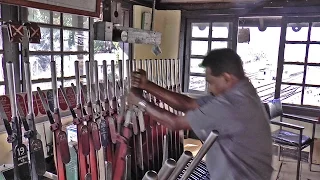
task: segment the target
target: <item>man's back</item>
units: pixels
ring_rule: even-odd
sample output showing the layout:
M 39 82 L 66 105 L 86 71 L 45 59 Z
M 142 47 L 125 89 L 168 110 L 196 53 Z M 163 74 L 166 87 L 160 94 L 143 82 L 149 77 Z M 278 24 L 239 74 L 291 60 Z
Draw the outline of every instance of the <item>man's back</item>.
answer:
M 206 155 L 206 162 L 210 175 L 211 179 L 223 180 L 244 179 L 256 180 L 263 179 L 270 179 L 272 172 L 272 168 L 271 164 L 272 158 L 272 144 L 269 121 L 267 115 L 255 90 L 249 81 L 246 79 L 241 81 L 233 88 L 227 92 L 216 97 L 212 96 L 207 96 L 199 99 L 198 102 L 200 108 L 196 110 L 188 112 L 186 115 L 192 128 L 199 138 L 204 141 L 208 135 L 212 130 L 219 130 L 219 135 L 218 139 Z

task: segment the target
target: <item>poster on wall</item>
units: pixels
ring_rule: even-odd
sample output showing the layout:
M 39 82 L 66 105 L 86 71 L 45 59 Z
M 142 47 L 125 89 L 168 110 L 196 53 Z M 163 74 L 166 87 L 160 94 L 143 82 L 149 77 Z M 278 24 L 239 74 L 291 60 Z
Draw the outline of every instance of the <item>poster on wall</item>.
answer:
M 54 11 L 62 12 L 67 13 L 81 15 L 85 16 L 98 17 L 100 16 L 100 12 L 101 0 L 0 0 L 0 4 L 1 3 L 24 6 L 25 7 L 29 7 Z

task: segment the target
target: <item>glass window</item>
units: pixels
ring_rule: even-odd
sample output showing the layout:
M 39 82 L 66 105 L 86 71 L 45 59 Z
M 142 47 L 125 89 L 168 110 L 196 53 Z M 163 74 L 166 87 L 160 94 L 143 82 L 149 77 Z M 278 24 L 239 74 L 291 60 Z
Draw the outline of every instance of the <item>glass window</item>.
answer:
M 51 51 L 51 32 L 50 34 L 51 29 L 49 28 L 40 27 L 41 35 L 40 44 L 30 43 L 29 46 L 29 50 L 32 51 Z
M 281 28 L 279 27 L 268 27 L 265 31 L 261 32 L 257 27 L 245 27 L 250 29 L 250 34 L 251 38 L 249 43 L 237 43 L 237 52 L 240 56 L 243 62 L 243 66 L 247 76 L 250 80 L 253 85 L 257 90 L 258 94 L 262 100 L 266 100 L 270 98 L 274 98 L 275 87 L 278 58 L 278 54 Z
M 88 17 L 80 16 L 77 15 L 64 13 L 63 16 L 63 25 L 65 26 L 81 28 L 87 28 L 88 30 L 89 26 L 89 19 Z
M 320 66 L 309 66 L 307 67 L 306 76 L 306 84 L 317 85 L 319 85 Z
M 211 50 L 224 48 L 228 48 L 228 42 L 226 41 L 213 41 L 211 44 Z
M 53 32 L 53 51 L 61 51 L 61 47 L 60 36 L 60 29 L 54 29 L 52 30 Z
M 292 83 L 296 83 L 301 84 L 303 80 L 304 66 L 302 65 L 291 65 L 285 64 L 283 68 L 282 81 L 283 82 Z
M 308 30 L 309 24 L 307 23 L 289 23 L 287 29 L 286 36 L 286 40 L 289 41 L 307 41 L 308 34 Z
M 320 41 L 320 33 L 319 35 L 320 27 L 320 23 L 318 22 L 314 22 L 311 29 L 310 40 L 313 41 Z
M 37 87 L 40 87 L 41 90 L 45 90 L 52 89 L 52 82 L 42 82 L 40 83 L 33 83 L 32 86 L 32 91 L 37 91 Z M 57 87 L 59 88 L 61 85 L 61 81 L 57 81 Z
M 49 24 L 50 22 L 50 11 L 46 10 L 42 10 L 33 8 L 28 8 L 28 21 L 30 21 L 40 23 L 44 23 Z
M 320 102 L 320 88 L 318 87 L 305 87 L 303 102 L 303 105 L 318 106 L 319 106 Z
M 304 44 L 285 44 L 284 59 L 285 62 L 305 62 L 306 45 Z
M 283 103 L 294 104 L 299 105 L 301 104 L 302 88 L 301 86 L 283 85 L 282 83 L 281 87 L 281 91 L 280 98 Z
M 308 59 L 308 63 L 320 63 L 320 56 L 319 58 L 320 52 L 320 44 L 310 44 L 309 47 Z
M 59 12 L 53 12 L 53 24 L 56 25 L 60 25 L 61 23 L 61 13 Z
M 5 91 L 5 85 L 0 85 L 0 95 L 5 95 L 6 94 Z
M 192 37 L 196 37 L 207 38 L 209 37 L 209 23 L 193 23 L 191 24 L 192 28 Z
M 191 41 L 191 55 L 201 55 L 203 56 L 207 54 L 208 48 L 208 42 L 206 41 Z
M 229 24 L 231 23 L 225 22 L 220 22 L 218 23 L 212 23 L 212 37 L 215 38 L 228 38 L 229 32 Z
M 64 80 L 64 87 L 71 87 L 71 83 L 74 83 L 72 84 L 76 85 L 76 80 L 74 79 L 70 79 L 72 80 Z
M 74 63 L 76 60 L 79 61 L 80 76 L 83 75 L 85 75 L 85 61 L 89 60 L 89 56 L 87 55 L 83 55 L 79 54 L 81 55 L 65 55 L 64 58 L 64 77 L 76 76 L 75 75 Z
M 205 77 L 191 76 L 189 78 L 189 90 L 201 91 L 205 91 L 206 89 L 206 82 Z
M 88 35 L 89 35 L 88 31 L 81 31 L 67 30 L 63 30 L 63 35 L 64 51 L 87 51 L 89 50 L 88 45 L 89 47 L 89 40 Z
M 30 64 L 32 73 L 31 72 L 31 76 L 32 80 L 40 79 L 51 78 L 51 69 L 50 65 L 51 59 L 51 55 L 34 55 L 29 57 Z M 57 77 L 61 77 L 61 60 L 60 56 L 54 56 L 54 60 L 56 61 L 56 67 Z
M 202 66 L 201 68 L 201 64 L 203 60 L 204 59 L 190 59 L 190 72 L 193 73 L 205 73 L 205 70 Z

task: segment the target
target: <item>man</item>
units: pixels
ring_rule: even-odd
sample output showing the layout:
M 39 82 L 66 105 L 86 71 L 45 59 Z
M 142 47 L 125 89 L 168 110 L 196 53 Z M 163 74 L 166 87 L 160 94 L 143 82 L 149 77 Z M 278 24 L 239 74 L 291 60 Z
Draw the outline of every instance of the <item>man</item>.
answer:
M 128 102 L 132 104 L 136 105 L 143 109 L 160 123 L 169 128 L 175 130 L 183 130 L 192 129 L 199 138 L 204 141 L 211 131 L 215 130 L 219 131 L 219 137 L 208 152 L 206 156 L 206 163 L 211 179 L 218 180 L 270 180 L 273 169 L 271 165 L 272 161 L 272 143 L 269 122 L 265 109 L 255 89 L 245 75 L 242 64 L 241 58 L 231 49 L 218 49 L 210 52 L 203 60 L 202 65 L 205 69 L 205 76 L 209 86 L 208 90 L 211 94 L 195 100 L 187 96 L 166 90 L 147 80 L 146 73 L 143 71 L 133 73 L 132 78 L 132 86 L 145 90 L 152 94 L 172 107 L 185 113 L 185 116 L 178 116 L 147 102 L 139 95 L 133 91 L 129 94 Z

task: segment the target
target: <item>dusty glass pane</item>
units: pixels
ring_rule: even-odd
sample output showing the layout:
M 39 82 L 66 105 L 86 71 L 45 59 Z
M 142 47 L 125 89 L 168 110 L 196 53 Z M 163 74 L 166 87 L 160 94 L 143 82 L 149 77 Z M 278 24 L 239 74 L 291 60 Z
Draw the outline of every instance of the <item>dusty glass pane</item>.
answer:
M 29 59 L 32 73 L 31 74 L 32 81 L 33 80 L 47 78 L 51 78 L 51 72 L 50 65 L 51 57 L 49 54 L 48 56 L 42 55 L 38 55 L 36 56 L 30 56 Z
M 32 51 L 51 51 L 51 39 L 50 28 L 47 28 L 41 27 L 40 32 L 41 30 L 41 35 L 40 44 L 32 43 L 29 44 L 29 50 Z
M 193 23 L 191 24 L 192 30 L 192 37 L 197 37 L 208 38 L 209 34 L 209 25 L 211 24 L 207 23 Z
M 32 91 L 37 91 L 37 87 L 40 87 L 41 90 L 45 90 L 52 89 L 52 82 L 42 82 L 40 83 L 36 83 L 32 84 Z M 61 83 L 60 81 L 57 81 L 57 87 L 60 87 Z
M 63 35 L 64 51 L 87 51 L 89 50 L 88 45 L 89 47 L 89 39 L 88 35 L 89 35 L 88 31 L 77 31 L 67 30 L 63 30 Z
M 250 33 L 251 39 L 249 43 L 237 43 L 237 52 L 240 56 L 243 62 L 243 65 L 246 75 L 250 80 L 253 85 L 256 89 L 258 93 L 262 100 L 274 99 L 276 76 L 278 59 L 278 55 L 281 27 L 268 27 L 265 31 L 261 32 L 257 27 L 245 27 L 250 29 Z
M 53 51 L 60 51 L 61 49 L 60 34 L 60 29 L 53 29 Z
M 294 23 L 289 23 L 287 29 L 286 36 L 286 40 L 289 41 L 307 41 L 308 31 L 309 24 L 307 23 L 298 23 L 300 24 Z M 298 31 L 298 27 L 301 27 L 300 31 L 299 29 Z M 293 30 L 294 28 L 295 30 L 295 31 Z M 295 32 L 296 31 L 298 32 Z
M 46 10 L 42 10 L 33 8 L 28 8 L 28 21 L 36 22 L 40 23 L 44 23 L 49 24 L 50 22 L 50 11 Z
M 63 16 L 63 25 L 65 26 L 74 27 L 83 28 L 87 28 L 88 30 L 89 26 L 89 18 L 84 16 L 79 16 L 77 15 L 64 13 Z
M 318 87 L 305 87 L 305 90 L 303 100 L 303 105 L 319 106 L 320 104 L 320 88 Z
M 304 67 L 303 65 L 291 65 L 285 64 L 283 68 L 282 81 L 283 82 L 292 83 L 296 83 L 301 84 L 303 79 Z
M 308 59 L 308 63 L 320 63 L 320 44 L 310 44 L 309 48 Z
M 320 22 L 314 22 L 311 29 L 311 33 L 310 40 L 313 41 L 320 41 L 320 32 L 319 34 L 320 30 Z
M 61 19 L 61 13 L 59 12 L 53 12 L 53 24 L 58 25 L 60 25 Z
M 207 54 L 208 48 L 208 42 L 206 41 L 191 41 L 191 55 L 203 55 L 203 56 Z
M 72 82 L 75 86 L 76 83 L 76 80 L 74 79 L 70 79 L 72 80 L 64 80 L 64 87 L 71 87 Z
M 282 102 L 282 103 L 286 103 L 291 104 L 301 105 L 302 88 L 303 87 L 299 86 L 283 85 L 282 83 L 281 88 L 280 98 Z
M 212 37 L 215 38 L 228 38 L 229 32 L 229 24 L 231 23 L 225 22 L 220 22 L 218 23 L 212 23 Z
M 204 91 L 205 91 L 206 87 L 206 82 L 205 77 L 192 76 L 188 77 L 190 78 L 189 81 L 189 90 Z
M 203 60 L 204 59 L 190 59 L 190 72 L 193 73 L 205 73 L 205 69 L 204 68 L 200 66 Z
M 5 85 L 1 85 L 0 88 L 0 95 L 5 95 L 6 94 L 5 91 Z
M 211 44 L 211 50 L 224 48 L 228 48 L 228 42 L 226 41 L 213 41 Z
M 68 55 L 64 56 L 64 68 L 63 66 L 64 72 L 64 77 L 76 76 L 75 75 L 74 63 L 76 60 L 79 61 L 80 76 L 83 75 L 85 75 L 85 61 L 87 61 L 89 60 L 89 56 L 88 55 L 84 55 L 80 54 L 82 55 Z
M 61 56 L 59 55 L 55 55 L 54 57 L 53 55 L 54 60 L 56 63 L 56 69 L 57 77 L 61 77 Z
M 319 85 L 320 83 L 319 84 L 320 71 L 320 67 L 314 66 L 309 66 L 307 67 L 306 76 L 306 84 L 317 85 Z
M 285 46 L 284 57 L 284 61 L 287 62 L 303 62 L 305 61 L 306 45 L 304 44 L 286 44 Z

